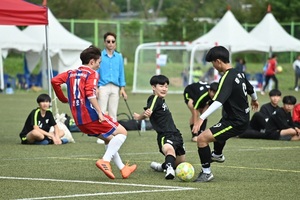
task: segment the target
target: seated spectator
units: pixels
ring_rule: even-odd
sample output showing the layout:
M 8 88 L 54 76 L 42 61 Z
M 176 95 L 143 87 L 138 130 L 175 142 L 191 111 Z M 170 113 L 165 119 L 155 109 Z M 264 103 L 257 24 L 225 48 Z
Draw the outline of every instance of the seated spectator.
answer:
M 51 144 L 60 144 L 68 142 L 60 139 L 65 135 L 63 131 L 59 129 L 58 125 L 57 125 L 52 113 L 49 109 L 51 101 L 50 95 L 46 94 L 42 94 L 37 97 L 37 102 L 39 106 L 38 108 L 32 110 L 28 116 L 25 122 L 23 129 L 19 135 L 21 139 L 21 144 L 40 144 L 44 145 Z M 49 132 L 52 125 L 54 128 L 54 132 Z
M 266 139 L 281 140 L 300 140 L 300 129 L 296 127 L 292 119 L 291 112 L 292 112 L 297 100 L 294 96 L 285 96 L 283 99 L 283 107 L 277 109 L 275 113 L 271 116 L 266 125 Z
M 300 127 L 300 103 L 299 103 L 295 105 L 293 111 L 292 118 L 294 122 L 297 127 Z
M 279 107 L 278 105 L 281 99 L 281 92 L 277 89 L 272 89 L 269 93 L 270 102 L 266 103 L 262 105 L 259 112 L 254 113 L 250 121 L 250 125 L 248 129 L 242 134 L 239 135 L 240 138 L 260 138 L 262 137 L 261 132 L 265 132 L 265 130 L 266 124 L 269 119 L 269 118 Z

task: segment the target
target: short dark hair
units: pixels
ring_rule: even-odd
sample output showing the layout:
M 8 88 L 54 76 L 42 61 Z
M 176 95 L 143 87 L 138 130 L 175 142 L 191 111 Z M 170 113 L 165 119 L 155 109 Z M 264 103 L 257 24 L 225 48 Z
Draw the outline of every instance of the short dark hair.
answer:
M 213 82 L 209 85 L 209 87 L 210 85 L 209 90 L 216 92 L 218 89 L 218 87 L 219 83 L 217 82 Z
M 114 37 L 116 40 L 116 34 L 112 32 L 106 32 L 103 37 L 105 42 L 106 40 L 106 39 L 109 35 Z
M 36 98 L 37 103 L 46 102 L 51 102 L 51 97 L 47 94 L 40 94 L 37 98 L 37 100 Z
M 206 55 L 206 58 L 205 58 L 207 62 L 217 61 L 215 60 L 219 59 L 223 62 L 225 63 L 229 63 L 229 52 L 225 47 L 221 46 L 216 46 L 212 48 L 211 48 Z
M 287 95 L 289 96 L 284 96 L 283 99 L 283 104 L 295 105 L 297 101 L 296 97 L 295 97 L 291 95 Z
M 81 52 L 80 57 L 81 60 L 83 65 L 86 64 L 88 64 L 90 60 L 94 59 L 95 60 L 99 59 L 101 55 L 101 50 L 98 48 L 92 45 L 90 46 Z
M 281 96 L 281 91 L 277 89 L 272 89 L 269 93 L 270 98 L 272 96 Z
M 164 85 L 166 82 L 169 86 L 169 80 L 166 76 L 162 75 L 154 75 L 150 80 L 150 85 L 158 85 L 156 84 Z

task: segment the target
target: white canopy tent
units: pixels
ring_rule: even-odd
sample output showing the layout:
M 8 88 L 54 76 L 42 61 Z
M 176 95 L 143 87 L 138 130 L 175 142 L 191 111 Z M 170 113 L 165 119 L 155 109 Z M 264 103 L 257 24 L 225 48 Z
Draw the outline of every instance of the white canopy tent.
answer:
M 0 25 L 0 60 L 0 89 L 4 90 L 4 80 L 3 63 L 2 58 L 6 58 L 9 52 L 9 51 L 26 52 L 41 52 L 43 47 L 43 44 L 37 40 L 34 39 L 29 37 L 25 34 L 19 29 L 15 26 L 7 25 Z
M 191 71 L 193 70 L 193 65 L 196 53 L 198 51 L 198 46 L 203 46 L 203 44 L 210 44 L 211 48 L 213 46 L 220 45 L 225 47 L 232 53 L 242 52 L 247 51 L 251 51 L 268 52 L 268 45 L 261 41 L 255 38 L 248 33 L 237 20 L 229 9 L 222 18 L 210 31 L 199 38 L 193 41 L 191 47 L 191 57 L 190 61 Z M 215 69 L 215 75 L 217 72 Z M 189 74 L 192 76 L 192 73 Z M 191 76 L 190 79 L 191 81 Z
M 208 43 L 213 43 L 216 45 L 221 45 L 225 47 L 232 53 L 247 51 L 253 51 L 268 52 L 268 46 L 262 41 L 258 40 L 249 34 L 236 19 L 230 10 L 228 10 L 219 22 L 207 33 L 192 42 L 192 46 L 194 45 Z
M 81 63 L 79 56 L 80 56 L 81 51 L 91 45 L 91 42 L 82 39 L 78 37 L 71 33 L 62 26 L 54 16 L 48 8 L 48 19 L 49 23 L 48 28 L 48 47 L 49 55 L 51 59 L 52 69 L 58 71 L 58 73 L 71 69 L 77 68 Z M 46 44 L 45 27 L 43 26 L 36 25 L 34 26 L 29 26 L 22 31 L 28 36 L 36 39 Z M 44 53 L 40 52 L 39 53 L 27 52 L 26 57 L 29 71 L 32 71 L 36 66 L 40 60 Z M 44 80 L 47 80 L 46 68 L 45 63 L 47 62 L 43 62 L 42 70 L 43 68 L 43 87 L 45 88 L 48 86 Z
M 268 45 L 268 50 L 270 53 L 275 52 L 284 52 L 291 51 L 300 52 L 300 40 L 297 39 L 288 34 L 283 28 L 277 21 L 273 15 L 273 14 L 269 12 L 265 16 L 255 27 L 255 28 L 251 30 L 250 35 L 261 41 L 262 41 Z

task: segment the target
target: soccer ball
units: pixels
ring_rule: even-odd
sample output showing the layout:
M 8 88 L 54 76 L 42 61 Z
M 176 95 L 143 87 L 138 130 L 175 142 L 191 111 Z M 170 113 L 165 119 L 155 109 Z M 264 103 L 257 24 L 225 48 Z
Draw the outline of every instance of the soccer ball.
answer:
M 194 176 L 195 171 L 193 166 L 191 166 L 193 165 L 187 162 L 182 162 L 184 163 L 181 163 L 177 166 L 175 171 L 176 175 L 176 177 L 180 179 L 182 181 L 190 181 Z
M 280 73 L 283 71 L 283 70 L 282 66 L 277 66 L 277 72 Z

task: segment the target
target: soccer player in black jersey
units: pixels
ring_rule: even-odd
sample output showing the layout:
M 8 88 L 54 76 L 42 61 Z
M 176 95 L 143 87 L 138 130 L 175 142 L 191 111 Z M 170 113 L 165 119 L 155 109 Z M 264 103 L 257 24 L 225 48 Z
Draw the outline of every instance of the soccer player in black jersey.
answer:
M 195 122 L 199 117 L 208 107 L 211 102 L 211 100 L 217 91 L 218 85 L 217 81 L 210 84 L 206 82 L 199 81 L 199 82 L 192 83 L 185 87 L 183 95 L 184 96 L 184 100 L 191 113 L 191 116 L 189 121 L 191 132 Z M 206 129 L 207 119 L 206 119 L 201 126 L 199 132 L 195 135 L 192 131 L 192 140 L 193 142 L 197 142 L 197 138 L 198 134 L 199 134 Z
M 166 171 L 165 179 L 174 179 L 175 175 L 175 170 L 177 165 L 185 161 L 185 152 L 183 140 L 182 135 L 176 127 L 170 111 L 165 101 L 165 97 L 168 91 L 169 80 L 166 76 L 162 75 L 154 75 L 150 80 L 150 85 L 152 86 L 153 94 L 149 97 L 147 101 L 147 105 L 144 109 L 145 111 L 140 114 L 134 113 L 134 118 L 137 120 L 141 120 L 146 118 L 150 118 L 150 121 L 154 129 L 157 133 L 157 141 L 159 150 L 165 157 L 165 162 L 162 164 L 154 162 L 151 163 L 150 167 L 157 171 Z
M 225 158 L 222 153 L 226 140 L 232 137 L 234 137 L 244 132 L 248 127 L 250 115 L 250 110 L 247 97 L 247 94 L 251 95 L 251 103 L 252 109 L 257 110 L 259 105 L 256 93 L 253 87 L 246 78 L 244 73 L 241 73 L 232 68 L 229 59 L 229 52 L 224 46 L 215 46 L 209 50 L 206 56 L 206 61 L 212 62 L 213 67 L 223 74 L 220 80 L 218 89 L 212 101 L 214 101 L 204 113 L 200 117 L 194 125 L 193 130 L 194 134 L 198 132 L 204 120 L 217 109 L 223 106 L 224 114 L 219 122 L 208 129 L 199 134 L 197 140 L 198 152 L 202 167 L 202 171 L 194 182 L 206 182 L 211 181 L 214 177 L 210 168 L 210 163 L 213 161 L 220 162 L 224 162 Z M 209 142 L 214 142 L 214 150 L 212 153 L 209 146 Z

